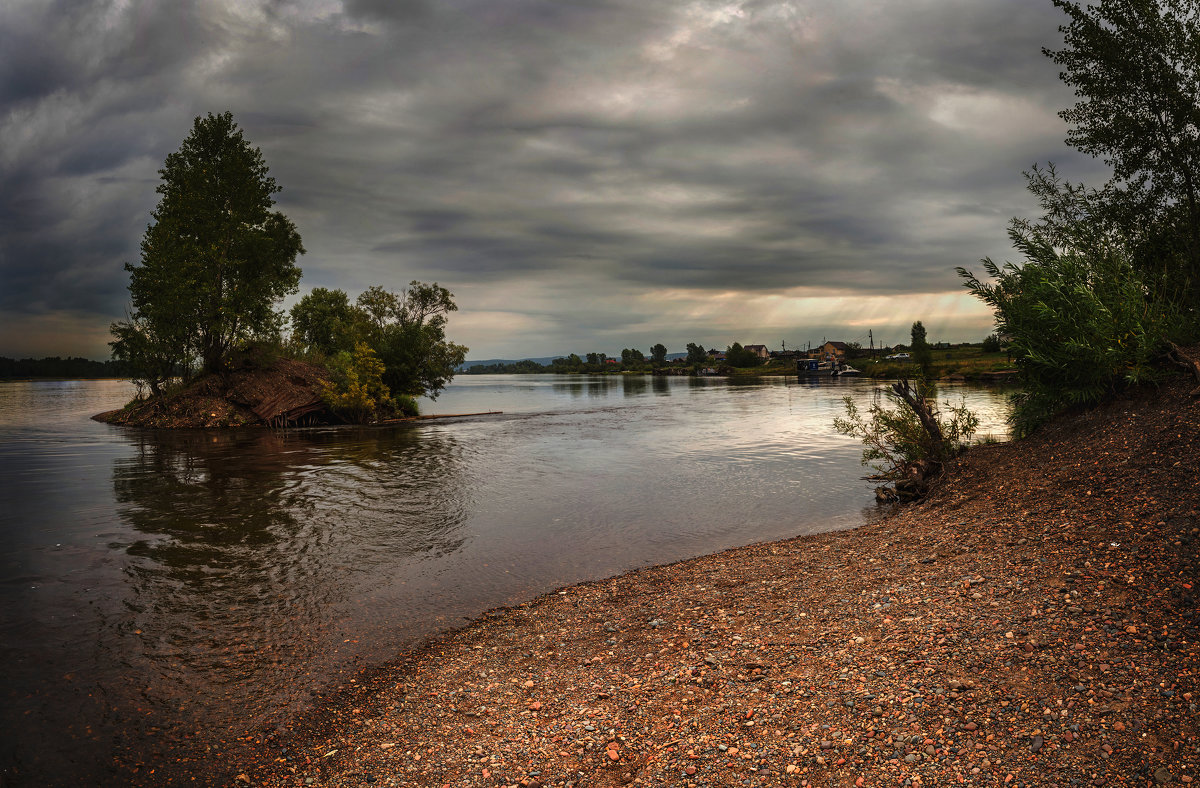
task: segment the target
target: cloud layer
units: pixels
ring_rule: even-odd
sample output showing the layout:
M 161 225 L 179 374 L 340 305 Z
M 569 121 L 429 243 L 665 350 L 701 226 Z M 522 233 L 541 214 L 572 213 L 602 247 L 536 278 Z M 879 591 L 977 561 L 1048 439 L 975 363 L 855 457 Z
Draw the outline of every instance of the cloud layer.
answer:
M 1046 0 L 826 0 L 644 3 L 625 0 L 442 0 L 309 2 L 149 2 L 62 0 L 5 4 L 0 16 L 0 355 L 106 354 L 107 325 L 127 308 L 125 261 L 133 261 L 156 196 L 157 170 L 202 113 L 231 110 L 283 188 L 279 206 L 298 224 L 306 247 L 304 287 L 402 286 L 411 279 L 436 280 L 454 291 L 461 307 L 449 330 L 477 358 L 647 348 L 652 344 L 818 341 L 822 336 L 900 341 L 912 320 L 923 319 L 934 339 L 978 339 L 989 331 L 990 317 L 961 291 L 952 267 L 1007 254 L 1005 223 L 1034 209 L 1019 173 L 1034 162 L 1054 160 L 1074 179 L 1102 179 L 1098 165 L 1069 152 L 1056 111 L 1072 101 L 1040 47 L 1057 45 L 1058 14 Z

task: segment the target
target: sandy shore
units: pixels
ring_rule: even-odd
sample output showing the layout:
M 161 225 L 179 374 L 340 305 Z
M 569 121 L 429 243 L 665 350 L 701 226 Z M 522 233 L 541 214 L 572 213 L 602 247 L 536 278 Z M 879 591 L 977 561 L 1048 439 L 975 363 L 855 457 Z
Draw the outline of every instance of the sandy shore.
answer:
M 863 528 L 738 549 L 562 590 L 517 607 L 502 609 L 368 672 L 281 734 L 261 738 L 253 761 L 238 767 L 236 783 L 275 786 L 571 786 L 1150 785 L 1200 780 L 1197 580 L 1200 537 L 1200 409 L 1182 380 L 1067 419 L 1020 444 L 985 446 L 968 453 L 930 500 Z

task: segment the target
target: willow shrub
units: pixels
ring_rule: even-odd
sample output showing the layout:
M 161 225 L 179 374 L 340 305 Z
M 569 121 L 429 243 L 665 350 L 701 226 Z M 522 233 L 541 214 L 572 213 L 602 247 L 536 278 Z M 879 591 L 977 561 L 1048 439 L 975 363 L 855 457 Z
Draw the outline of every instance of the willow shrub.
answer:
M 997 332 L 1006 337 L 1020 373 L 1023 391 L 1014 397 L 1011 420 L 1016 438 L 1025 436 L 1056 414 L 1070 408 L 1095 404 L 1122 386 L 1151 378 L 1155 373 L 1154 360 L 1163 352 L 1174 317 L 1167 301 L 1155 295 L 1135 269 L 1119 244 L 1093 244 L 1060 252 L 1040 236 L 1014 230 L 1010 235 L 1026 262 L 999 266 L 989 259 L 982 261 L 993 282 L 984 282 L 965 269 L 957 269 L 967 288 L 995 311 Z
M 957 405 L 945 401 L 945 412 L 938 407 L 936 389 L 933 382 L 919 380 L 912 384 L 902 381 L 919 406 L 921 401 L 936 424 L 939 435 L 935 436 L 924 426 L 913 406 L 892 387 L 882 390 L 894 408 L 877 401 L 863 415 L 850 396 L 844 398 L 846 417 L 833 419 L 835 428 L 839 433 L 860 439 L 865 446 L 861 464 L 871 466 L 877 473 L 873 478 L 892 481 L 898 481 L 908 476 L 911 469 L 922 464 L 939 466 L 963 451 L 978 428 L 978 417 L 961 402 Z

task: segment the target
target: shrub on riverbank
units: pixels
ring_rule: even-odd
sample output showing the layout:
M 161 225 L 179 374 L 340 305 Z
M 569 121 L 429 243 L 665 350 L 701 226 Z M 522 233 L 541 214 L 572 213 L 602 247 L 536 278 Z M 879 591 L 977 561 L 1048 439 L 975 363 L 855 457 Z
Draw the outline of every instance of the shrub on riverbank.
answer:
M 862 457 L 862 465 L 871 464 L 877 473 L 869 478 L 890 482 L 893 486 L 891 491 L 879 495 L 904 500 L 922 498 L 928 490 L 930 481 L 940 474 L 944 464 L 963 451 L 978 427 L 978 417 L 961 402 L 957 405 L 946 401 L 944 414 L 938 404 L 935 384 L 925 380 L 911 382 L 907 379 L 885 388 L 885 395 L 894 407 L 888 407 L 877 401 L 863 416 L 850 396 L 844 397 L 846 417 L 834 419 L 834 427 L 842 434 L 860 439 L 865 446 Z
M 1024 391 L 1014 396 L 1013 427 L 1017 436 L 1025 436 L 1055 414 L 1070 407 L 1094 405 L 1124 385 L 1154 378 L 1174 325 L 1172 305 L 1151 293 L 1120 247 L 1072 249 L 1060 253 L 1041 237 L 1026 237 L 1013 230 L 1013 243 L 1027 258 L 1021 266 L 1009 262 L 1002 267 L 985 259 L 985 269 L 996 283 L 985 283 L 966 272 L 962 272 L 970 291 L 995 310 L 998 331 L 1011 336 L 1011 348 L 1016 358 Z
M 986 283 L 964 268 L 957 269 L 969 290 L 994 310 L 998 335 L 1006 338 L 1017 362 L 1024 391 L 1014 399 L 1013 426 L 1020 437 L 1069 408 L 1096 405 L 1124 387 L 1158 376 L 1172 346 L 1200 339 L 1200 316 L 1195 307 L 1200 288 L 1200 136 L 1195 132 L 1200 103 L 1193 76 L 1200 65 L 1200 24 L 1193 2 L 1094 3 L 1085 5 L 1065 0 L 1053 0 L 1071 19 L 1062 27 L 1063 49 L 1042 51 L 1062 68 L 1061 79 L 1075 89 L 1076 104 L 1058 114 L 1070 124 L 1067 143 L 1113 167 L 1110 179 L 1098 190 L 1060 178 L 1052 164 L 1026 173 L 1029 189 L 1038 199 L 1043 214 L 1037 220 L 1013 219 L 1009 235 L 1024 260 L 1000 266 L 985 258 L 985 271 L 995 281 Z

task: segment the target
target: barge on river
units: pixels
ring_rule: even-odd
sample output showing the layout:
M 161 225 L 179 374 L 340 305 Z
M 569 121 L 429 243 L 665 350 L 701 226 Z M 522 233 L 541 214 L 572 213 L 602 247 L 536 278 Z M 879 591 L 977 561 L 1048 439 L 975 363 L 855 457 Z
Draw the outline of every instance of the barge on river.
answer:
M 854 376 L 861 375 L 860 371 L 843 363 L 839 363 L 832 361 L 820 361 L 816 359 L 798 359 L 797 363 L 797 374 L 801 377 L 823 377 Z

